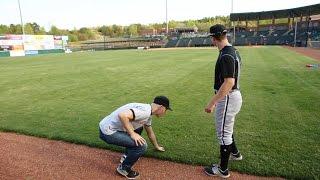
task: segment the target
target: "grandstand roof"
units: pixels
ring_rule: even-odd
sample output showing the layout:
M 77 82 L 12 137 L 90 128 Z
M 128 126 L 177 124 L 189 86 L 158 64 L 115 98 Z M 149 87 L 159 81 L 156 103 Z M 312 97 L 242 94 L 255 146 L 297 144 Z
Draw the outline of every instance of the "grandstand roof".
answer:
M 305 16 L 316 15 L 320 14 L 320 4 L 316 4 L 314 5 L 306 6 L 297 8 L 280 10 L 270 11 L 255 12 L 239 13 L 231 13 L 230 16 L 230 20 L 233 21 L 244 21 L 249 20 L 247 21 L 260 20 L 273 19 L 273 18 L 277 19 L 281 18 L 296 17 Z

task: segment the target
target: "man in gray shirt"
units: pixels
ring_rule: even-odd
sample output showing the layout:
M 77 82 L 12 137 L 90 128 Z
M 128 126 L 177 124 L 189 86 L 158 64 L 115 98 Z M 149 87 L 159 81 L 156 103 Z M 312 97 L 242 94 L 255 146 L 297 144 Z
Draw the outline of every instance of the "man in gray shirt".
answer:
M 117 172 L 122 175 L 130 179 L 135 179 L 139 177 L 139 173 L 131 169 L 132 167 L 142 155 L 143 155 L 147 148 L 147 144 L 145 139 L 140 135 L 144 127 L 151 142 L 154 146 L 156 150 L 161 151 L 165 151 L 163 147 L 159 145 L 156 139 L 154 132 L 151 127 L 152 119 L 152 115 L 155 115 L 156 117 L 160 117 L 165 115 L 167 110 L 172 110 L 169 105 L 169 99 L 164 96 L 156 96 L 152 104 L 136 103 L 130 103 L 123 106 L 117 109 L 109 115 L 104 118 L 99 124 L 100 134 L 100 138 L 104 141 L 109 144 L 113 144 L 119 146 L 126 147 L 125 154 L 121 159 L 121 163 L 117 168 Z

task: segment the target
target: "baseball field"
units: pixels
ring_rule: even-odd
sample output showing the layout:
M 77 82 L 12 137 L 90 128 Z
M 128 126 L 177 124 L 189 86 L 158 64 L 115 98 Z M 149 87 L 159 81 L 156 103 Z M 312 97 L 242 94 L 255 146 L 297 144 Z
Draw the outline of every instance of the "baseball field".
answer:
M 159 141 L 167 150 L 163 153 L 158 153 L 149 148 L 146 156 L 191 164 L 208 165 L 218 161 L 218 145 L 215 134 L 213 116 L 203 111 L 212 94 L 213 72 L 218 50 L 207 48 L 205 49 L 167 49 L 156 51 L 123 50 L 98 52 L 78 52 L 70 54 L 46 55 L 0 59 L 0 130 L 14 132 L 70 142 L 119 151 L 120 149 L 106 144 L 98 138 L 98 122 L 117 107 L 130 102 L 151 102 L 155 95 L 167 95 L 170 99 L 174 110 L 161 119 L 153 118 L 153 128 Z M 243 161 L 231 164 L 230 168 L 234 171 L 263 176 L 277 176 L 296 179 L 320 179 L 320 123 L 320 68 L 306 68 L 306 64 L 319 64 L 320 62 L 284 48 L 276 46 L 256 47 L 239 47 L 242 58 L 241 87 L 243 98 L 243 105 L 235 123 L 235 136 L 237 144 L 244 157 Z

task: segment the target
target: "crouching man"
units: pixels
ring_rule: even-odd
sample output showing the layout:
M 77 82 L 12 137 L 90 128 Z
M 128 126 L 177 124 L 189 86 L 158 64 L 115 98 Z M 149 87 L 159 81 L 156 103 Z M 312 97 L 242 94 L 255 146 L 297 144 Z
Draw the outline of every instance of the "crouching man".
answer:
M 129 179 L 135 179 L 139 177 L 139 173 L 132 170 L 133 165 L 137 162 L 140 157 L 144 154 L 147 149 L 147 144 L 145 139 L 141 135 L 143 128 L 146 130 L 148 137 L 156 150 L 161 151 L 166 151 L 163 147 L 158 144 L 155 134 L 151 126 L 152 119 L 152 115 L 159 117 L 164 116 L 167 110 L 172 110 L 169 105 L 169 99 L 164 96 L 156 96 L 152 104 L 136 103 L 130 103 L 122 106 L 117 109 L 109 115 L 104 118 L 99 124 L 100 132 L 100 138 L 107 143 L 119 146 L 125 147 L 125 152 L 120 161 L 121 164 L 116 169 L 118 173 L 124 176 Z

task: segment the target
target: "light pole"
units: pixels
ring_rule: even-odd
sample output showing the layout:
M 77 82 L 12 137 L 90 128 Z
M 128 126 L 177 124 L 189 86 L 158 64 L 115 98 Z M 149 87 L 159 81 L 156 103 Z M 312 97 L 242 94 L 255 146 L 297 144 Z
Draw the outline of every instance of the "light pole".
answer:
M 167 4 L 168 6 L 167 1 L 167 0 L 166 1 L 166 33 L 168 36 L 168 9 Z
M 305 47 L 308 47 L 308 43 L 309 39 L 311 33 L 309 32 L 310 28 L 309 29 L 311 19 L 310 15 L 310 11 L 309 14 L 307 18 L 307 26 L 306 39 L 306 43 Z
M 294 47 L 296 47 L 296 43 L 297 33 L 297 20 L 298 19 L 294 18 L 295 22 L 295 27 L 294 40 Z
M 236 39 L 235 34 L 235 25 L 233 21 L 232 20 L 233 32 L 233 45 L 235 45 L 235 37 Z M 233 13 L 233 0 L 231 0 L 231 13 Z
M 18 0 L 18 4 L 19 8 L 20 16 L 21 23 L 23 36 L 22 35 L 22 40 L 23 48 L 24 50 L 24 42 L 25 34 L 23 21 L 21 8 L 20 4 L 20 0 Z

